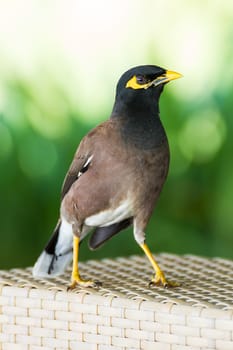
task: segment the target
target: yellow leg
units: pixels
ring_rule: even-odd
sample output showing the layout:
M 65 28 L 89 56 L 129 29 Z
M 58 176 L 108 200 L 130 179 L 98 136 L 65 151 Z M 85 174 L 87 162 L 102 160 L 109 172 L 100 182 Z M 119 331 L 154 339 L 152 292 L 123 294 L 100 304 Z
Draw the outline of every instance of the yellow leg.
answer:
M 73 266 L 72 271 L 71 284 L 68 288 L 68 290 L 73 289 L 78 285 L 85 287 L 97 287 L 98 285 L 98 283 L 91 280 L 84 280 L 80 277 L 78 265 L 78 261 L 79 249 L 80 238 L 75 236 L 73 238 Z
M 160 268 L 158 264 L 154 258 L 149 248 L 146 244 L 147 243 L 144 243 L 140 245 L 146 255 L 151 263 L 154 269 L 155 273 L 155 277 L 151 279 L 150 285 L 154 284 L 158 285 L 161 284 L 165 287 L 174 287 L 179 286 L 179 284 L 175 282 L 168 281 L 165 277 L 164 273 L 163 272 Z

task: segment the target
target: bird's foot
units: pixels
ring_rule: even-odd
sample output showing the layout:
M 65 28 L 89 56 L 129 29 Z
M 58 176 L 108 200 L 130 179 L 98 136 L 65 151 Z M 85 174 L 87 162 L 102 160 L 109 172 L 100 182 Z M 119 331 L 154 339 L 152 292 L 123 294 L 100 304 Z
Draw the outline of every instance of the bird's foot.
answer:
M 160 270 L 156 273 L 155 277 L 153 277 L 149 284 L 149 288 L 150 287 L 154 285 L 161 285 L 165 288 L 170 288 L 179 287 L 180 285 L 179 283 L 171 281 L 168 281 L 165 277 L 164 273 Z
M 67 288 L 67 291 L 75 289 L 78 285 L 79 286 L 87 288 L 88 287 L 97 288 L 101 287 L 102 283 L 98 281 L 88 280 L 84 280 L 79 276 L 74 276 L 76 277 L 72 277 L 71 285 Z

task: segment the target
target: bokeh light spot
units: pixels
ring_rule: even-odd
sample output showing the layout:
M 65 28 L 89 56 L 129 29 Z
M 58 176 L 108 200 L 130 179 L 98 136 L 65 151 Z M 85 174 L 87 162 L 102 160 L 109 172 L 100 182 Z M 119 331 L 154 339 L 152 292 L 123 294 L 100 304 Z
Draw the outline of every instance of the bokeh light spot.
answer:
M 197 163 L 210 161 L 214 157 L 221 147 L 225 139 L 226 133 L 226 128 L 224 120 L 216 109 L 208 109 L 201 112 L 199 112 L 191 116 L 184 125 L 179 135 L 179 143 L 180 149 L 186 158 Z
M 55 139 L 60 138 L 68 133 L 69 128 L 70 124 L 70 120 L 65 112 L 61 110 L 59 112 L 55 109 L 44 106 L 44 108 L 41 108 L 35 104 L 29 102 L 26 109 L 27 113 L 28 121 L 35 131 L 48 138 Z M 54 105 L 57 103 L 55 101 Z

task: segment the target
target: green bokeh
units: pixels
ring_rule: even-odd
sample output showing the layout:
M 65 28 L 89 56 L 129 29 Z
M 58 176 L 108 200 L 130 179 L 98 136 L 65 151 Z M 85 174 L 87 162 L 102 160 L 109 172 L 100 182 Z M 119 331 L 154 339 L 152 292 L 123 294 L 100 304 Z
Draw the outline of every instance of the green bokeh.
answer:
M 60 65 L 56 62 L 56 47 L 50 49 L 54 57 L 43 55 L 44 65 L 34 61 L 35 73 L 27 75 L 20 73 L 27 71 L 27 64 L 23 67 L 11 65 L 4 61 L 6 71 L 1 67 L 0 103 L 0 268 L 22 267 L 32 265 L 48 240 L 58 217 L 62 182 L 77 146 L 84 135 L 99 122 L 107 119 L 111 111 L 117 74 L 112 72 L 113 63 L 107 45 L 102 52 L 103 63 L 109 61 L 109 67 L 101 68 L 95 73 L 95 58 L 89 72 L 80 73 L 78 64 L 69 67 L 67 62 Z M 181 82 L 167 86 L 161 98 L 161 116 L 169 138 L 171 151 L 171 163 L 169 176 L 156 209 L 147 228 L 147 241 L 154 252 L 164 251 L 181 254 L 191 253 L 200 255 L 233 258 L 233 158 L 232 154 L 233 148 L 233 79 L 232 58 L 233 16 L 229 14 L 226 0 L 225 12 L 221 1 L 221 9 L 216 27 L 222 25 L 219 37 L 210 39 L 216 44 L 214 40 L 221 42 L 222 53 L 217 57 L 209 55 L 209 61 L 214 68 L 212 72 L 217 81 L 213 82 L 211 72 L 207 67 L 208 76 L 199 75 L 199 85 L 201 79 L 204 87 L 198 94 L 196 86 L 197 81 L 188 76 L 187 96 Z M 81 246 L 81 260 L 110 257 L 141 254 L 130 229 L 119 234 L 99 250 L 93 252 L 89 251 L 86 242 Z M 143 44 L 141 31 L 135 34 L 129 29 L 132 46 L 144 51 L 143 63 L 161 62 L 161 55 L 153 49 L 153 32 L 148 33 L 147 42 Z M 180 21 L 190 15 L 187 6 L 180 15 Z M 66 86 L 74 84 L 72 79 L 76 76 L 77 92 L 71 87 L 68 92 Z M 191 3 L 197 11 L 201 11 L 201 2 Z M 119 66 L 114 62 L 117 73 L 121 69 L 122 63 L 118 57 Z M 211 11 L 206 14 L 206 25 L 211 19 Z M 153 2 L 145 1 L 145 14 L 149 12 L 146 6 Z M 182 1 L 176 2 L 181 8 L 176 10 L 182 12 Z M 216 12 L 218 1 L 210 9 Z M 88 76 L 84 90 L 83 76 Z M 164 11 L 171 2 L 165 0 Z M 165 47 L 168 42 L 161 39 L 161 45 Z M 2 41 L 0 48 L 4 54 L 5 47 Z M 169 39 L 169 27 L 164 35 Z M 100 63 L 96 63 L 96 71 L 100 67 Z M 128 60 L 129 67 L 135 64 Z M 134 17 L 129 10 L 129 18 Z M 36 53 L 34 57 L 39 57 L 41 53 Z M 204 68 L 200 66 L 200 71 L 205 72 Z M 41 26 L 39 20 L 35 27 Z M 170 62 L 167 56 L 166 65 Z M 57 66 L 52 73 L 53 65 Z M 80 55 L 86 56 L 81 50 Z M 186 61 L 186 75 L 188 70 Z M 140 44 L 137 38 L 139 34 Z

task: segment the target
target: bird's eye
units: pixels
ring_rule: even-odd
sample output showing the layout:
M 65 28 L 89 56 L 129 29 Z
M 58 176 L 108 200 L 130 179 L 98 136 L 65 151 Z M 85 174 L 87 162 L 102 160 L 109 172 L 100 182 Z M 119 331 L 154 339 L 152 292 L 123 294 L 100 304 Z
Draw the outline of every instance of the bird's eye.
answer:
M 137 75 L 136 78 L 138 84 L 145 84 L 149 81 L 148 80 L 145 76 L 141 75 Z

